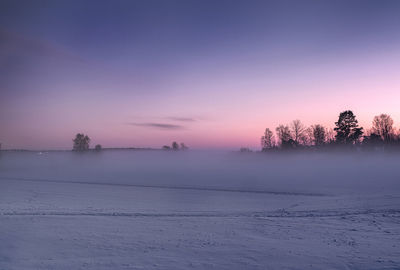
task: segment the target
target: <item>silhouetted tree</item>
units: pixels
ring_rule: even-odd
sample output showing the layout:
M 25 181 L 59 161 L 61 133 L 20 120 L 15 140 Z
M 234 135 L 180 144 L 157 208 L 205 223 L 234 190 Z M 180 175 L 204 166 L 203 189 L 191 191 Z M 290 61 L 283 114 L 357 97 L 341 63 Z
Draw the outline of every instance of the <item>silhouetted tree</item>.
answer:
M 85 151 L 89 149 L 90 138 L 86 135 L 79 133 L 78 133 L 73 141 L 73 150 L 76 151 Z
M 364 138 L 362 144 L 363 146 L 368 148 L 371 149 L 375 149 L 383 146 L 383 140 L 380 135 L 379 135 L 375 133 L 371 133 L 368 135 L 364 136 Z
M 249 148 L 245 147 L 241 147 L 240 150 L 240 152 L 244 153 L 248 152 L 248 153 L 253 151 Z
M 276 129 L 276 134 L 280 141 L 290 141 L 288 140 L 292 139 L 292 135 L 291 135 L 289 127 L 284 125 L 279 125 Z
M 305 129 L 301 137 L 300 138 L 300 144 L 306 146 L 311 146 L 313 143 L 313 131 L 312 127 L 309 127 Z
M 300 120 L 293 120 L 290 126 L 290 130 L 291 132 L 292 138 L 297 145 L 304 141 L 305 134 L 306 128 L 301 122 Z
M 276 128 L 276 133 L 280 141 L 281 148 L 288 149 L 286 148 L 291 148 L 295 147 L 296 144 L 292 137 L 290 130 L 288 126 L 280 125 Z
M 172 144 L 172 149 L 176 151 L 179 150 L 179 146 L 177 142 L 174 141 Z
M 380 114 L 382 115 L 376 116 L 374 117 L 373 121 L 372 132 L 380 136 L 383 141 L 387 142 L 393 139 L 394 135 L 393 125 L 393 121 L 391 117 L 390 116 L 385 114 Z
M 282 149 L 292 149 L 298 146 L 293 139 L 289 139 L 288 141 L 282 141 L 281 146 Z
M 261 137 L 261 143 L 262 151 L 273 148 L 275 145 L 275 139 L 272 131 L 268 128 L 267 127 L 264 133 L 264 136 Z
M 339 118 L 337 122 L 335 122 L 336 127 L 333 129 L 337 132 L 336 133 L 335 139 L 338 144 L 342 144 L 349 145 L 357 143 L 361 137 L 363 133 L 363 129 L 362 127 L 358 127 L 358 121 L 356 120 L 356 116 L 354 115 L 352 111 L 348 110 L 341 113 L 340 112 Z
M 95 147 L 96 152 L 97 151 L 101 151 L 102 150 L 102 146 L 99 144 L 98 143 Z
M 325 128 L 321 125 L 319 124 L 317 124 L 312 126 L 313 134 L 313 139 L 315 146 L 322 146 L 326 141 L 326 132 Z
M 171 147 L 166 145 L 165 145 L 161 148 L 164 150 L 171 150 Z
M 334 143 L 335 139 L 335 134 L 333 129 L 331 128 L 330 128 L 326 130 L 326 142 L 330 144 Z
M 188 148 L 184 143 L 183 143 L 180 144 L 180 149 L 184 151 L 189 149 Z

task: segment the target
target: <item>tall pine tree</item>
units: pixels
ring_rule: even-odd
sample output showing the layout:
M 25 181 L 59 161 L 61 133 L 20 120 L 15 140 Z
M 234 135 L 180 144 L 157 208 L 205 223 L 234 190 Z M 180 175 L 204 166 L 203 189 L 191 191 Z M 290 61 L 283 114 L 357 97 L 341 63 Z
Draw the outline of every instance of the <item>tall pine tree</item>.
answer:
M 341 113 L 340 112 L 339 118 L 337 122 L 335 122 L 336 127 L 333 129 L 337 132 L 335 138 L 337 143 L 342 144 L 348 145 L 352 145 L 358 142 L 361 137 L 363 133 L 363 128 L 358 126 L 358 121 L 356 120 L 356 116 L 354 115 L 352 111 L 348 110 Z

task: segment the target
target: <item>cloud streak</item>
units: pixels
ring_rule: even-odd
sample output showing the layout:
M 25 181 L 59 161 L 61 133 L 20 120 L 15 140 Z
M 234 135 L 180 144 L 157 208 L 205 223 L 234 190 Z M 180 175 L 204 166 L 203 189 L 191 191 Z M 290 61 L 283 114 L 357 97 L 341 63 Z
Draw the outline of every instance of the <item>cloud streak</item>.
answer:
M 174 120 L 172 121 L 188 122 L 195 122 L 196 120 L 197 119 L 186 117 L 168 117 L 165 119 Z
M 141 127 L 154 128 L 162 130 L 180 130 L 185 128 L 184 126 L 180 125 L 173 124 L 159 123 L 149 122 L 147 123 L 129 123 L 129 125 L 137 126 Z

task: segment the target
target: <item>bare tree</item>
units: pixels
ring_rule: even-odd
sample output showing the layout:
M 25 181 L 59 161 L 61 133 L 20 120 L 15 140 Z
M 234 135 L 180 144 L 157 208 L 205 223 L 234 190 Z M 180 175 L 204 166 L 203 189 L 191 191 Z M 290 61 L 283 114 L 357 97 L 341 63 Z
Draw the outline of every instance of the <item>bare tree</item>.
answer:
M 313 144 L 313 129 L 310 127 L 309 127 L 305 129 L 301 137 L 300 138 L 300 144 L 305 146 L 309 146 Z
M 326 139 L 327 143 L 333 143 L 335 140 L 335 133 L 333 129 L 331 128 L 327 129 L 326 130 Z
M 292 134 L 292 138 L 296 144 L 300 144 L 303 140 L 304 134 L 306 130 L 306 127 L 302 124 L 300 120 L 293 120 L 290 126 L 291 134 Z
M 286 125 L 279 125 L 276 129 L 276 133 L 281 145 L 285 145 L 290 141 L 292 140 L 292 136 L 290 130 L 290 128 Z
M 102 146 L 99 144 L 98 143 L 95 147 L 96 152 L 97 151 L 101 151 L 102 150 Z
M 79 133 L 78 133 L 73 141 L 73 150 L 76 151 L 85 151 L 89 149 L 90 138 L 86 135 Z
M 180 149 L 184 151 L 190 149 L 183 143 L 180 144 Z
M 263 151 L 267 149 L 270 149 L 274 147 L 275 145 L 275 139 L 272 131 L 268 128 L 267 127 L 264 133 L 264 136 L 261 137 L 261 146 Z
M 174 141 L 172 144 L 172 150 L 177 150 L 175 151 L 179 150 L 179 144 L 178 143 Z
M 388 141 L 393 138 L 394 133 L 393 126 L 393 121 L 392 119 L 389 115 L 383 114 L 374 117 L 373 121 L 372 132 L 380 136 L 384 141 Z
M 249 148 L 247 147 L 241 147 L 239 151 L 243 153 L 249 153 L 253 151 Z
M 326 130 L 322 125 L 318 124 L 312 126 L 313 134 L 313 139 L 315 146 L 320 146 L 324 144 L 325 144 L 326 140 Z
M 314 145 L 313 144 L 313 131 L 312 126 L 306 128 L 300 140 L 301 145 L 308 146 Z

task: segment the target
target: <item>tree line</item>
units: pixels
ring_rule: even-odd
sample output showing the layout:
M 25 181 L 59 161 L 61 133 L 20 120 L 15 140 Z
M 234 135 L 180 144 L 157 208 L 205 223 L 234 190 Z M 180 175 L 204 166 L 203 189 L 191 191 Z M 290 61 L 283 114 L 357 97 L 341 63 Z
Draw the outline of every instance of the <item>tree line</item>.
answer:
M 294 120 L 288 125 L 280 125 L 275 128 L 275 133 L 267 127 L 261 139 L 261 145 L 262 151 L 297 149 L 306 149 L 337 148 L 360 148 L 378 150 L 388 149 L 395 146 L 400 147 L 400 132 L 397 133 L 393 125 L 393 120 L 388 114 L 381 114 L 373 118 L 371 129 L 364 131 L 363 127 L 359 126 L 355 115 L 351 110 L 347 110 L 340 113 L 337 121 L 333 129 L 329 129 L 320 124 L 317 124 L 307 127 L 299 120 Z
M 78 152 L 87 151 L 91 149 L 89 147 L 91 139 L 86 135 L 82 133 L 78 133 L 72 141 L 73 141 L 73 151 L 80 151 Z M 164 150 L 176 150 L 174 151 L 183 150 L 188 150 L 188 147 L 183 143 L 178 144 L 178 143 L 174 141 L 170 146 L 165 145 L 161 148 Z M 94 150 L 98 151 L 102 151 L 102 146 L 99 144 L 97 144 L 94 149 Z
M 183 143 L 178 144 L 178 143 L 174 141 L 171 146 L 165 145 L 161 148 L 164 150 L 172 150 L 177 151 L 181 150 L 183 151 L 188 150 L 188 147 Z

